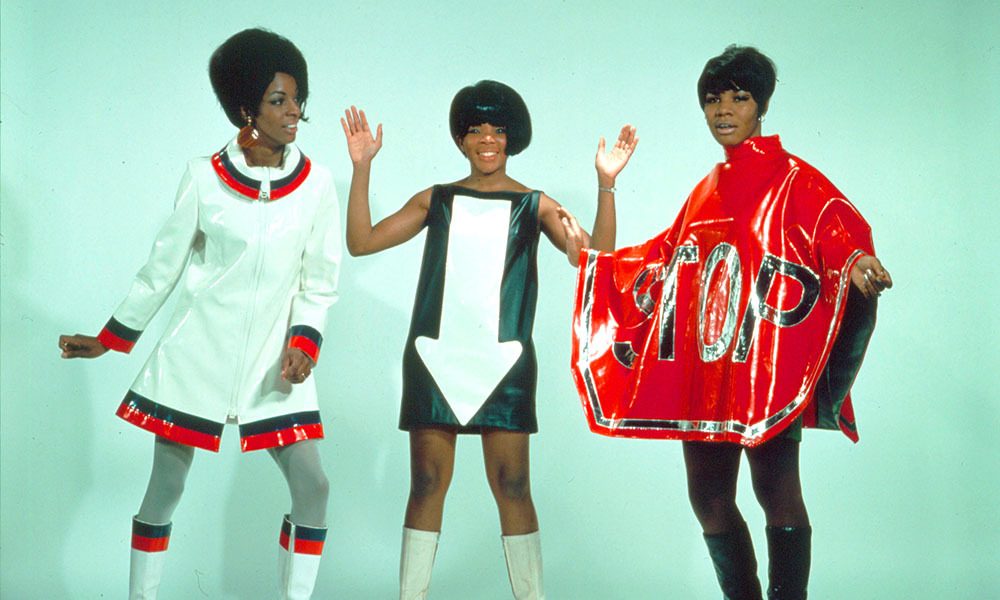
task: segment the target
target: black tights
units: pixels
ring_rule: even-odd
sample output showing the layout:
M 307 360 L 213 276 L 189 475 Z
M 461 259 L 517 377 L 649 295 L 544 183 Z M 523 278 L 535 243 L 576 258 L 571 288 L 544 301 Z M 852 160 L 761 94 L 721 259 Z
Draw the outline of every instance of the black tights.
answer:
M 743 518 L 736 504 L 736 492 L 742 446 L 730 443 L 685 442 L 683 446 L 689 497 L 693 510 L 705 534 L 716 534 L 728 532 L 742 526 Z M 799 442 L 779 437 L 757 447 L 746 449 L 755 495 L 765 514 L 767 525 L 777 527 L 805 527 L 809 525 L 808 515 L 802 496 L 798 462 Z

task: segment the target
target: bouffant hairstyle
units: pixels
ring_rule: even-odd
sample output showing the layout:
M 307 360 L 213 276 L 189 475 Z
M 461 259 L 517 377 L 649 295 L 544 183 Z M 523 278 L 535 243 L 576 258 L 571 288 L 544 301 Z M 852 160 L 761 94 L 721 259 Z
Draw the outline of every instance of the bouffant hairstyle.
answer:
M 706 64 L 698 81 L 697 90 L 700 107 L 704 108 L 706 101 L 706 94 L 719 94 L 728 90 L 750 92 L 758 106 L 759 113 L 765 112 L 776 85 L 776 71 L 774 63 L 765 55 L 753 47 L 734 45 L 727 46 L 723 53 L 710 59 Z
M 304 106 L 308 95 L 308 81 L 307 64 L 302 54 L 291 41 L 273 32 L 254 27 L 234 34 L 216 49 L 210 58 L 209 73 L 213 89 L 228 119 L 238 128 L 246 124 L 240 109 L 245 109 L 251 116 L 255 115 L 266 90 L 278 71 L 294 77 L 297 86 L 299 103 Z
M 453 99 L 450 110 L 449 122 L 451 135 L 456 144 L 460 145 L 470 127 L 488 123 L 496 127 L 506 127 L 507 142 L 506 153 L 510 157 L 521 152 L 529 145 L 531 138 L 531 124 L 529 112 L 521 96 L 510 87 L 500 82 L 489 80 L 483 80 L 473 85 L 462 88 Z

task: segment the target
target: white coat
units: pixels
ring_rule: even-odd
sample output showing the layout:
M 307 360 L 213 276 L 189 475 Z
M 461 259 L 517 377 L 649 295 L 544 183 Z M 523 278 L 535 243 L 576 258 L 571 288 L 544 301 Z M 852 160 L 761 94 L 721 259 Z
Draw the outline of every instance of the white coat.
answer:
M 300 347 L 316 361 L 329 306 L 335 302 L 341 251 L 339 209 L 332 177 L 327 169 L 312 164 L 294 145 L 287 146 L 282 167 L 249 167 L 235 140 L 216 155 L 190 160 L 180 184 L 173 212 L 157 236 L 147 262 L 137 274 L 130 291 L 98 338 L 109 348 L 127 352 L 176 286 L 180 287 L 176 309 L 164 333 L 116 413 L 133 424 L 180 443 L 217 451 L 224 423 L 239 423 L 243 451 L 286 445 L 302 439 L 322 437 L 314 377 L 294 386 L 281 378 L 281 359 L 286 346 Z

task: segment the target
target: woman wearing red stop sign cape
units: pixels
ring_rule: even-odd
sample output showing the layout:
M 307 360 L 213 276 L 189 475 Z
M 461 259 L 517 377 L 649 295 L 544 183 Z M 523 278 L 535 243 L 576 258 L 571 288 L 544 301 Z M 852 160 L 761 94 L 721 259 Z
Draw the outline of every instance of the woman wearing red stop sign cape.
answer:
M 777 136 L 761 137 L 761 126 L 776 80 L 773 62 L 754 48 L 732 46 L 708 62 L 698 82 L 698 96 L 711 134 L 724 148 L 725 158 L 695 187 L 671 227 L 645 244 L 608 254 L 590 250 L 581 254 L 574 320 L 572 370 L 592 431 L 611 436 L 683 440 L 689 495 L 726 598 L 761 598 L 750 534 L 735 501 L 740 455 L 746 450 L 756 496 L 766 515 L 769 556 L 768 598 L 806 598 L 811 531 L 799 481 L 798 454 L 802 427 L 838 428 L 854 441 L 858 440 L 849 393 L 874 327 L 877 295 L 893 283 L 875 255 L 869 227 L 853 205 L 816 169 L 784 150 Z

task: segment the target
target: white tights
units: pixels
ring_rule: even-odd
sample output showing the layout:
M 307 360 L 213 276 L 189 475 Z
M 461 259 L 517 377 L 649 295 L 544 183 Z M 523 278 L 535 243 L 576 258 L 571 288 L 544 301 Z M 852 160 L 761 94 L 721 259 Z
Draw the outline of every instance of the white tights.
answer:
M 324 527 L 326 523 L 326 510 L 329 491 L 329 484 L 322 467 L 316 440 L 304 440 L 291 445 L 267 450 L 286 478 L 291 498 L 290 520 L 295 524 L 313 527 Z M 153 465 L 148 486 L 137 517 L 141 521 L 152 524 L 164 524 L 170 521 L 183 493 L 185 483 L 194 455 L 194 448 L 173 442 L 157 435 L 155 442 Z

